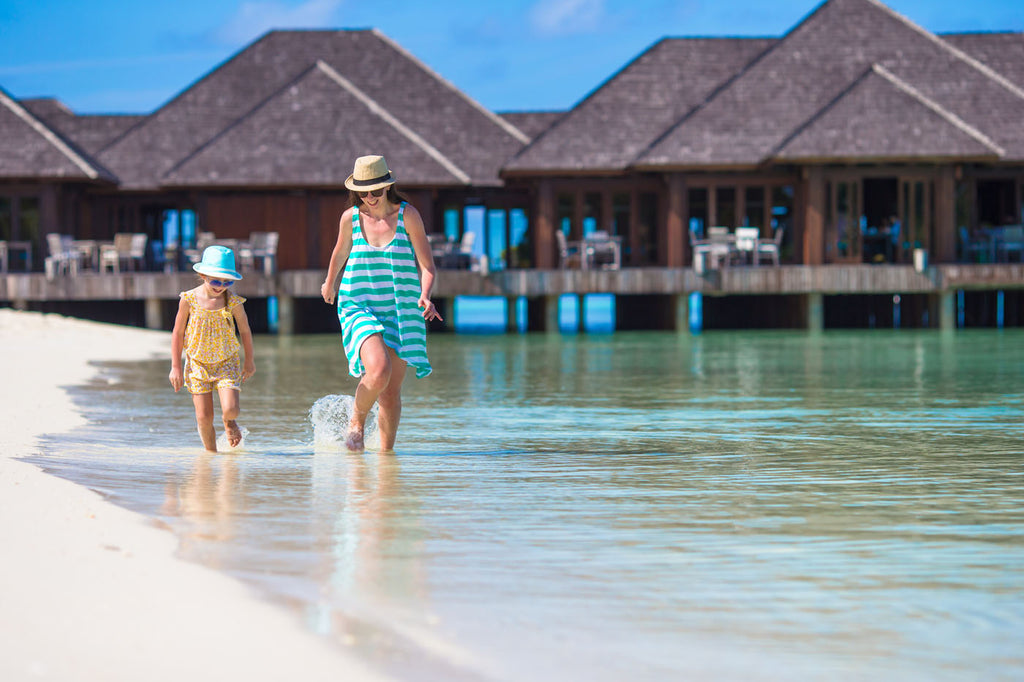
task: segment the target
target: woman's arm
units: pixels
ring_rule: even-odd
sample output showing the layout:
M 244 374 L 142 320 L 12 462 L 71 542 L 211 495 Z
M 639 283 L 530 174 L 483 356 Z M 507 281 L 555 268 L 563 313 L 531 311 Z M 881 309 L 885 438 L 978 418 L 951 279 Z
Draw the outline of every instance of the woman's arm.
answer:
M 353 210 L 350 208 L 344 212 L 339 222 L 339 230 L 337 240 L 331 256 L 326 277 L 321 287 L 321 293 L 324 301 L 329 304 L 333 304 L 338 289 L 337 280 L 340 273 L 343 269 L 352 248 L 352 216 Z
M 421 291 L 418 304 L 423 310 L 423 316 L 425 320 L 443 320 L 430 299 L 436 275 L 436 270 L 429 242 L 426 236 L 422 219 L 417 209 L 407 204 L 404 215 L 405 228 L 413 247 L 420 273 Z

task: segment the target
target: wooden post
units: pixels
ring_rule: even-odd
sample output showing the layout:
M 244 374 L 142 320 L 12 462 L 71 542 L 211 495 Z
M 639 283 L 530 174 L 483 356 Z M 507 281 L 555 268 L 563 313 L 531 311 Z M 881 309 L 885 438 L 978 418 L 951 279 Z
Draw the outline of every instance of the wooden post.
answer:
M 541 180 L 538 185 L 536 216 L 533 233 L 533 258 L 536 268 L 541 270 L 554 269 L 557 257 L 554 233 L 555 229 L 555 197 L 551 180 Z
M 935 263 L 947 263 L 955 261 L 956 253 L 956 207 L 954 170 L 952 166 L 943 166 L 938 172 L 935 184 L 935 210 L 934 217 L 935 239 L 932 256 Z
M 814 333 L 819 333 L 823 331 L 824 327 L 824 295 L 818 291 L 814 293 L 806 294 L 804 298 L 805 314 L 805 323 L 808 331 Z
M 820 167 L 812 166 L 807 169 L 807 178 L 804 182 L 805 186 L 803 212 L 803 263 L 809 265 L 820 265 L 824 263 L 824 239 L 825 185 L 823 171 Z
M 295 302 L 293 295 L 281 294 L 277 297 L 278 303 L 278 322 L 277 326 L 278 334 L 286 336 L 290 336 L 294 334 L 296 329 Z
M 630 191 L 630 213 L 628 243 L 629 245 L 629 255 L 628 264 L 632 266 L 639 266 L 642 247 L 640 228 L 640 213 L 639 192 L 635 188 Z
M 548 295 L 543 298 L 544 314 L 544 327 L 543 331 L 547 333 L 559 333 L 560 329 L 559 322 L 560 322 L 559 299 L 559 295 Z
M 666 252 L 661 261 L 668 267 L 683 267 L 687 260 L 687 241 L 685 237 L 686 233 L 687 209 L 686 182 L 681 174 L 671 174 L 668 178 L 668 209 L 666 219 L 666 237 L 665 242 Z
M 154 297 L 149 297 L 145 299 L 145 320 L 147 329 L 154 329 L 158 330 L 163 329 L 162 301 L 158 298 Z
M 506 296 L 507 309 L 506 332 L 518 333 L 519 330 L 518 326 L 517 305 L 519 298 L 518 296 Z

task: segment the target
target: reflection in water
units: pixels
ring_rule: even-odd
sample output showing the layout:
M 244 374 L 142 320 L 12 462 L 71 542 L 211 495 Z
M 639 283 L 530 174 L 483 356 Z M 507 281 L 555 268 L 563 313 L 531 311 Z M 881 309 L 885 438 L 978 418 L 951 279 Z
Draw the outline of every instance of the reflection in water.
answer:
M 396 508 L 400 499 L 397 488 L 398 460 L 394 455 L 380 454 L 346 453 L 315 456 L 312 481 L 312 502 L 316 524 L 316 543 L 323 564 L 318 572 L 322 599 L 313 606 L 318 630 L 325 633 L 333 628 L 326 622 L 331 611 L 339 605 L 363 613 L 370 613 L 382 607 L 400 607 L 413 612 L 422 611 L 426 595 L 420 565 L 416 562 L 417 546 L 414 516 L 399 520 Z M 401 506 L 407 513 L 411 501 L 405 498 Z
M 326 395 L 341 407 L 353 389 L 335 338 L 258 339 L 262 370 L 246 387 L 247 451 L 223 456 L 172 448 L 192 407 L 166 395 L 163 362 L 120 366 L 121 383 L 96 382 L 75 397 L 91 417 L 89 426 L 55 443 L 43 466 L 103 491 L 121 504 L 164 519 L 182 538 L 182 555 L 236 575 L 297 609 L 311 629 L 350 648 L 404 680 L 790 680 L 794 679 L 1005 680 L 1024 678 L 1024 517 L 1019 474 L 1024 426 L 1024 332 L 936 334 L 876 330 L 839 333 L 620 334 L 600 336 L 431 337 L 432 377 L 406 385 L 398 455 L 352 454 L 313 433 L 321 418 L 309 408 Z
M 178 517 L 181 521 L 178 530 L 181 540 L 181 553 L 199 557 L 208 565 L 220 568 L 223 564 L 218 555 L 227 548 L 225 543 L 233 539 L 238 515 L 241 510 L 237 508 L 239 479 L 237 460 L 232 457 L 220 457 L 205 451 L 195 458 L 192 469 L 183 477 L 171 477 L 166 484 L 164 501 L 159 511 L 161 515 Z

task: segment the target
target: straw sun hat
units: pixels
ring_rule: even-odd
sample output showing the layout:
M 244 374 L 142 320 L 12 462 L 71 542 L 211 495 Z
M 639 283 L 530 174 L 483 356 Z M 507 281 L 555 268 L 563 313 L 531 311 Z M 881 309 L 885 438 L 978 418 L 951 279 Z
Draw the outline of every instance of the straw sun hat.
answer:
M 193 265 L 193 269 L 200 274 L 222 279 L 241 280 L 242 276 L 236 269 L 234 253 L 231 249 L 218 245 L 213 245 L 204 250 L 201 261 Z
M 347 188 L 354 191 L 370 191 L 389 186 L 396 182 L 395 176 L 391 173 L 383 156 L 376 155 L 357 157 L 354 166 L 354 170 L 344 183 Z

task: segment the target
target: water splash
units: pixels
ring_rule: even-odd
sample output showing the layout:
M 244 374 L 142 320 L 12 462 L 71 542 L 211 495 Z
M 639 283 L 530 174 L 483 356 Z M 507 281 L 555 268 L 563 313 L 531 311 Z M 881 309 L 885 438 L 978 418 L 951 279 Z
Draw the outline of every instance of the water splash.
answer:
M 239 443 L 235 447 L 230 446 L 226 432 L 221 432 L 216 441 L 217 450 L 221 452 L 226 452 L 244 449 L 246 437 L 248 436 L 249 430 L 244 426 L 239 425 L 240 432 L 242 437 Z
M 354 408 L 354 400 L 353 396 L 332 394 L 320 398 L 311 407 L 308 414 L 313 430 L 313 445 L 316 450 L 344 450 L 348 424 Z M 377 409 L 375 404 L 366 420 L 364 434 L 364 443 L 367 450 L 379 446 L 377 427 Z

